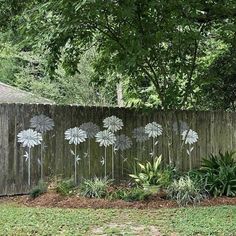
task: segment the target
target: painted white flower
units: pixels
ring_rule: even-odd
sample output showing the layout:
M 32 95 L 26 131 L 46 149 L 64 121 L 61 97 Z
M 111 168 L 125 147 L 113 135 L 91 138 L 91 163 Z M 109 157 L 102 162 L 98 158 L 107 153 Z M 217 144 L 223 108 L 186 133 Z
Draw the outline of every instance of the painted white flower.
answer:
M 161 135 L 162 135 L 163 129 L 161 125 L 155 122 L 154 122 L 147 124 L 145 127 L 145 132 L 148 136 L 149 137 L 155 138 Z
M 30 126 L 31 128 L 35 128 L 36 131 L 43 133 L 47 131 L 52 130 L 54 126 L 54 121 L 50 118 L 42 114 L 41 115 L 35 116 L 32 118 L 31 118 L 30 122 Z
M 123 121 L 119 118 L 115 116 L 111 116 L 109 117 L 108 117 L 103 120 L 104 126 L 106 128 L 110 131 L 113 132 L 115 132 L 122 129 L 123 125 Z
M 77 145 L 85 141 L 87 137 L 87 135 L 85 131 L 80 129 L 81 128 L 75 127 L 73 128 L 71 128 L 65 131 L 65 139 L 68 140 L 69 140 L 69 144 L 73 144 Z
M 83 123 L 79 128 L 83 130 L 87 133 L 87 137 L 90 139 L 95 137 L 95 136 L 99 131 L 100 130 L 98 126 L 95 124 L 91 122 L 86 122 L 88 123 Z
M 133 138 L 135 138 L 137 142 L 144 142 L 148 140 L 148 136 L 145 132 L 145 128 L 143 127 L 137 127 L 139 128 L 135 128 L 132 133 L 133 133 Z
M 26 129 L 28 130 L 24 130 L 20 132 L 17 136 L 18 138 L 18 142 L 21 143 L 22 143 L 23 147 L 28 147 L 30 148 L 40 144 L 42 140 L 42 134 L 37 132 L 32 129 Z
M 123 134 L 121 135 L 116 136 L 116 140 L 115 145 L 114 144 L 116 150 L 120 150 L 123 151 L 130 148 L 132 144 L 132 143 L 131 139 L 127 136 Z
M 189 145 L 193 144 L 198 141 L 198 136 L 197 132 L 196 132 L 191 129 L 183 131 L 181 135 L 182 135 L 182 139 L 185 143 L 186 144 L 191 144 Z
M 182 132 L 189 129 L 189 127 L 187 123 L 183 121 L 179 121 L 179 125 L 178 122 L 174 122 L 173 125 L 173 129 L 176 134 L 178 134 L 180 132 L 181 135 L 182 133 Z
M 97 133 L 95 137 L 96 137 L 96 142 L 100 143 L 99 144 L 99 146 L 103 146 L 108 147 L 109 145 L 113 145 L 115 143 L 116 139 L 115 135 L 111 132 L 108 130 L 103 130 L 105 131 L 101 131 Z

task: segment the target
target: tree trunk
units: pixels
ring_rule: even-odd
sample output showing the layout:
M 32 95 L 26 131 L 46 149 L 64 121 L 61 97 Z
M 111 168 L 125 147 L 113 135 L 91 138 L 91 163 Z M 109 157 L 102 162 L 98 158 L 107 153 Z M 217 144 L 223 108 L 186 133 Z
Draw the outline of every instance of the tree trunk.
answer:
M 120 82 L 115 86 L 117 86 L 116 91 L 117 89 L 117 103 L 119 107 L 124 107 L 123 94 L 122 83 Z

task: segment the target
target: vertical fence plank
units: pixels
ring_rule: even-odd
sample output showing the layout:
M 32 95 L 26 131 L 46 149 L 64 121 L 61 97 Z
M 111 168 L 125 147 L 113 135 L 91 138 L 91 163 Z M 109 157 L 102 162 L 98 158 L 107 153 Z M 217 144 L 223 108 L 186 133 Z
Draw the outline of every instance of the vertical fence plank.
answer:
M 1 151 L 0 158 L 0 195 L 15 194 L 26 193 L 29 189 L 27 182 L 27 164 L 24 156 L 25 150 L 17 141 L 17 134 L 21 131 L 30 127 L 30 119 L 35 115 L 44 114 L 52 118 L 55 123 L 54 129 L 45 135 L 45 142 L 46 146 L 45 153 L 44 166 L 45 176 L 48 178 L 55 175 L 61 175 L 65 177 L 71 177 L 74 173 L 74 164 L 73 157 L 70 152 L 72 147 L 64 137 L 64 133 L 66 129 L 75 127 L 87 122 L 92 122 L 98 125 L 104 131 L 103 119 L 111 115 L 115 115 L 123 120 L 124 124 L 123 130 L 117 132 L 116 135 L 125 134 L 131 137 L 133 144 L 132 148 L 124 152 L 124 157 L 128 159 L 124 164 L 124 170 L 125 176 L 122 178 L 121 169 L 122 161 L 120 152 L 116 152 L 115 157 L 115 177 L 119 180 L 128 176 L 131 171 L 132 161 L 136 158 L 144 160 L 150 160 L 150 154 L 152 147 L 151 139 L 140 146 L 132 137 L 132 133 L 133 129 L 141 126 L 145 127 L 147 123 L 155 121 L 163 126 L 164 130 L 163 135 L 158 138 L 158 155 L 162 153 L 165 163 L 168 163 L 168 156 L 171 155 L 176 163 L 178 158 L 180 158 L 180 169 L 185 170 L 189 169 L 189 165 L 185 144 L 181 153 L 181 134 L 173 130 L 173 123 L 182 121 L 187 123 L 191 129 L 195 130 L 199 136 L 199 141 L 194 146 L 194 150 L 192 154 L 193 166 L 198 167 L 203 157 L 207 157 L 211 153 L 217 154 L 220 151 L 230 151 L 236 149 L 236 113 L 222 112 L 168 111 L 151 110 L 147 111 L 139 109 L 123 108 L 91 107 L 49 105 L 5 104 L 0 104 L 0 147 Z M 104 148 L 100 148 L 94 137 L 91 141 L 91 177 L 96 176 L 100 177 L 104 176 L 104 166 L 101 165 L 101 157 L 104 156 Z M 89 177 L 88 172 L 88 161 L 84 155 L 87 151 L 88 147 L 88 143 L 86 142 L 79 145 L 79 152 L 81 159 L 78 169 L 78 175 L 79 179 Z M 40 177 L 40 167 L 36 161 L 40 156 L 40 147 L 34 147 L 32 154 L 32 184 L 35 185 L 38 181 Z M 111 146 L 107 151 L 107 172 L 111 177 Z M 171 145 L 168 145 L 168 140 Z M 168 134 L 166 130 L 168 127 Z

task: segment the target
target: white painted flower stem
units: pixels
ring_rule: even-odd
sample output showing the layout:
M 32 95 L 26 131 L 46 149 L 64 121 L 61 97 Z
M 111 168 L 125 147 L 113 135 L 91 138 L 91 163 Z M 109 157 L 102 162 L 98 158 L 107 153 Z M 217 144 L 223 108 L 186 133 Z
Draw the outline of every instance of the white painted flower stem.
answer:
M 142 156 L 143 152 L 142 147 L 143 149 L 142 144 L 143 143 L 139 142 L 139 146 L 140 154 L 140 160 L 144 159 L 143 158 L 143 154 Z
M 124 175 L 124 151 L 122 151 L 121 154 L 122 170 L 122 178 Z
M 105 170 L 105 179 L 107 175 L 107 163 L 105 162 L 107 162 L 106 158 L 107 160 L 106 154 L 107 156 L 107 151 L 105 146 L 104 162 Z
M 114 145 L 112 145 L 112 179 L 114 179 Z
M 153 143 L 152 141 L 153 149 L 152 153 L 153 151 L 152 155 L 153 153 L 152 157 L 152 161 L 154 161 L 156 153 L 155 148 L 155 138 L 152 138 Z
M 88 155 L 89 169 L 89 176 L 91 179 L 91 143 L 89 138 L 88 141 Z
M 74 176 L 75 186 L 77 183 L 77 145 L 75 145 L 74 158 Z
M 28 159 L 28 184 L 30 187 L 31 183 L 31 149 L 29 146 Z
M 192 157 L 191 153 L 192 153 L 191 149 L 191 145 L 189 143 L 189 167 L 191 172 L 192 168 Z
M 41 146 L 41 153 L 40 166 L 41 180 L 43 180 L 44 174 L 44 162 L 43 164 L 44 160 L 44 142 L 42 139 Z

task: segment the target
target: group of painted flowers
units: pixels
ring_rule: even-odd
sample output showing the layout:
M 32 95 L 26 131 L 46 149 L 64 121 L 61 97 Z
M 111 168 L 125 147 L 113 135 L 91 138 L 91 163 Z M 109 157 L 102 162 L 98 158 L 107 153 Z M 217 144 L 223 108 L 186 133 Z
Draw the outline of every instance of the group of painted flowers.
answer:
M 104 172 L 106 177 L 107 173 L 107 147 L 112 146 L 112 176 L 114 179 L 114 156 L 116 151 L 120 151 L 123 159 L 122 163 L 126 160 L 123 155 L 124 151 L 132 147 L 132 139 L 124 134 L 118 134 L 122 129 L 124 125 L 121 119 L 113 115 L 104 119 L 103 122 L 103 128 L 105 129 L 100 131 L 99 126 L 91 122 L 84 123 L 78 127 L 70 128 L 65 131 L 65 140 L 68 140 L 69 144 L 75 145 L 71 153 L 74 157 L 75 183 L 77 180 L 77 166 L 81 159 L 78 153 L 78 145 L 88 140 L 88 150 L 85 154 L 85 157 L 88 157 L 89 177 L 91 174 L 91 165 L 90 158 L 91 154 L 90 145 L 91 139 L 95 138 L 95 141 L 102 147 L 104 147 L 104 155 L 101 159 L 101 163 L 105 166 Z M 30 149 L 37 145 L 41 145 L 41 159 L 39 161 L 42 171 L 43 169 L 43 151 L 44 147 L 43 138 L 45 133 L 53 129 L 54 123 L 52 119 L 42 114 L 41 115 L 35 116 L 30 120 L 30 129 L 21 131 L 18 135 L 18 140 L 23 146 L 29 148 L 25 155 L 28 162 L 28 182 L 30 186 L 30 158 L 31 160 Z M 153 141 L 153 146 L 152 155 L 154 155 L 154 149 L 158 142 L 158 137 L 162 135 L 163 129 L 161 125 L 155 122 L 150 122 L 144 127 L 135 128 L 132 132 L 132 137 L 139 143 L 143 143 L 147 141 L 151 138 Z M 183 143 L 188 145 L 187 152 L 190 157 L 194 147 L 192 145 L 198 141 L 198 134 L 187 126 L 186 122 L 173 123 L 173 130 L 177 133 L 181 134 Z M 43 176 L 43 171 L 41 172 L 41 179 Z M 122 174 L 123 172 L 123 163 L 122 165 Z
M 22 144 L 22 146 L 28 148 L 28 149 L 25 153 L 26 160 L 28 163 L 28 185 L 31 185 L 31 150 L 34 146 L 41 145 L 41 156 L 39 160 L 38 158 L 38 163 L 40 164 L 41 170 L 41 179 L 43 179 L 43 161 L 44 151 L 45 145 L 44 147 L 43 137 L 46 132 L 52 130 L 54 126 L 54 121 L 50 118 L 42 114 L 41 115 L 35 116 L 31 118 L 30 123 L 30 128 L 26 130 L 21 131 L 17 136 L 18 138 L 18 142 Z

